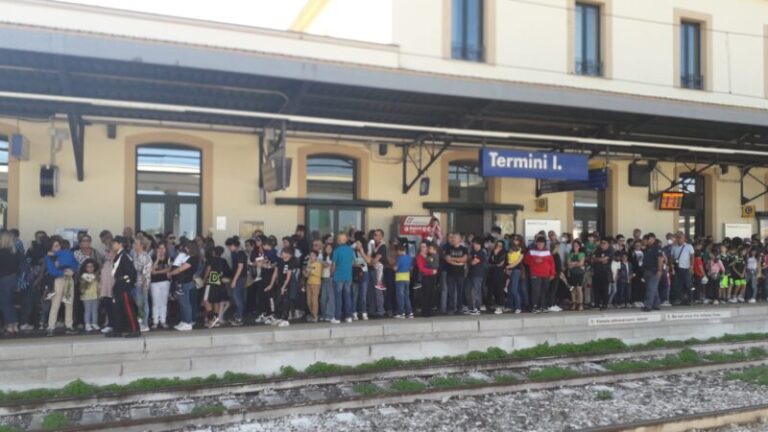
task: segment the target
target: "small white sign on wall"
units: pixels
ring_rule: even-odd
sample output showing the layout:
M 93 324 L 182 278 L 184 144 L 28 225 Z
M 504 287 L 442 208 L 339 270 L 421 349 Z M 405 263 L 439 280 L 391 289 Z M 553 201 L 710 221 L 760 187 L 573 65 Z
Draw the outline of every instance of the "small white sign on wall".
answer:
M 216 230 L 221 231 L 226 231 L 227 227 L 227 220 L 226 216 L 217 216 L 216 219 Z
M 752 223 L 747 224 L 741 223 L 725 223 L 723 230 L 723 236 L 730 238 L 738 238 L 749 239 L 753 233 Z
M 561 228 L 561 220 L 528 219 L 526 218 L 524 231 L 526 240 L 529 243 L 533 241 L 537 233 L 543 230 L 547 234 L 550 230 L 556 232 L 558 236 L 562 233 Z

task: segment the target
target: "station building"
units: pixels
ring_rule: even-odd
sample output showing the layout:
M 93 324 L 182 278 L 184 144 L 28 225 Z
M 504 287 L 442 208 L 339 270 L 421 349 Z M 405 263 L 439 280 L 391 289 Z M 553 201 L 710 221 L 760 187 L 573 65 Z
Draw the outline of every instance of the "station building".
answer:
M 629 235 L 634 227 L 659 234 L 681 229 L 692 235 L 768 234 L 768 180 L 768 3 L 760 0 L 661 0 L 652 4 L 630 0 L 392 0 L 392 41 L 383 44 L 43 0 L 0 0 L 0 142 L 2 217 L 3 227 L 18 227 L 26 241 L 39 229 L 54 233 L 131 227 L 148 231 L 173 231 L 180 235 L 212 234 L 218 240 L 258 229 L 285 236 L 303 222 L 315 236 L 351 227 L 391 229 L 395 216 L 439 215 L 445 230 L 481 233 L 498 224 L 506 232 L 522 232 L 535 222 L 579 234 L 586 230 Z M 485 148 L 588 156 L 591 181 L 555 183 L 530 178 L 481 176 L 480 155 Z M 283 190 L 268 191 L 276 175 L 265 163 L 281 152 L 290 160 L 289 182 Z M 680 208 L 660 210 L 661 192 L 683 192 Z

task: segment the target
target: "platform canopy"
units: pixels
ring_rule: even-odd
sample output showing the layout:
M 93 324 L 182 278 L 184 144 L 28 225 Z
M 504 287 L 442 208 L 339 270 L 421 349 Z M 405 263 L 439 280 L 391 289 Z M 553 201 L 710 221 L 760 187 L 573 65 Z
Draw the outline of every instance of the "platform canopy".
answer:
M 498 131 L 559 136 L 558 140 L 470 136 L 371 127 L 363 128 L 340 124 L 288 122 L 288 130 L 365 136 L 387 140 L 435 140 L 445 142 L 463 142 L 588 152 L 619 152 L 639 158 L 696 163 L 715 163 L 749 167 L 768 163 L 768 113 L 760 110 L 532 84 L 502 82 L 352 65 L 149 41 L 8 27 L 0 29 L 0 92 L 142 102 L 254 112 L 279 113 L 322 118 L 483 131 Z M 91 104 L 6 97 L 0 97 L 0 116 L 46 118 L 56 114 L 68 114 L 80 156 L 83 150 L 82 126 L 88 117 L 159 120 L 261 128 L 274 125 L 276 120 L 235 115 L 126 107 L 95 106 Z M 670 144 L 666 147 L 615 145 L 577 142 L 579 138 Z M 713 151 L 691 151 L 688 146 L 704 147 Z

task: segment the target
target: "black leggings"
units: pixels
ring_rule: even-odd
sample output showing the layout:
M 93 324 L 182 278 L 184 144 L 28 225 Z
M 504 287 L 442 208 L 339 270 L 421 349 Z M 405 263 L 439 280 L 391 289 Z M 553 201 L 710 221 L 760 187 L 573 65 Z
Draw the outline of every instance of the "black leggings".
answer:
M 530 281 L 531 293 L 531 304 L 534 309 L 538 308 L 542 308 L 546 305 L 549 282 L 547 279 L 533 276 L 529 279 Z

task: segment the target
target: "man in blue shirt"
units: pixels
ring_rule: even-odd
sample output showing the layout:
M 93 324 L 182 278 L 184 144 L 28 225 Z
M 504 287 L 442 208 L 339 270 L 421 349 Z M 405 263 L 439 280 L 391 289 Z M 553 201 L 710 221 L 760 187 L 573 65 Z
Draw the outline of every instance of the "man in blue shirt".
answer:
M 342 303 L 344 308 L 344 314 L 347 323 L 351 323 L 353 310 L 351 285 L 352 286 L 352 272 L 355 256 L 353 249 L 349 246 L 347 235 L 342 233 L 337 236 L 337 246 L 334 250 L 332 256 L 332 264 L 331 271 L 333 275 L 335 298 L 335 316 L 331 323 L 334 324 L 340 324 L 342 317 Z
M 660 246 L 657 241 L 653 233 L 646 234 L 646 250 L 643 259 L 643 278 L 646 283 L 646 293 L 644 307 L 641 309 L 646 312 L 653 310 L 659 310 L 660 305 L 659 288 L 659 281 L 661 277 L 665 258 Z

